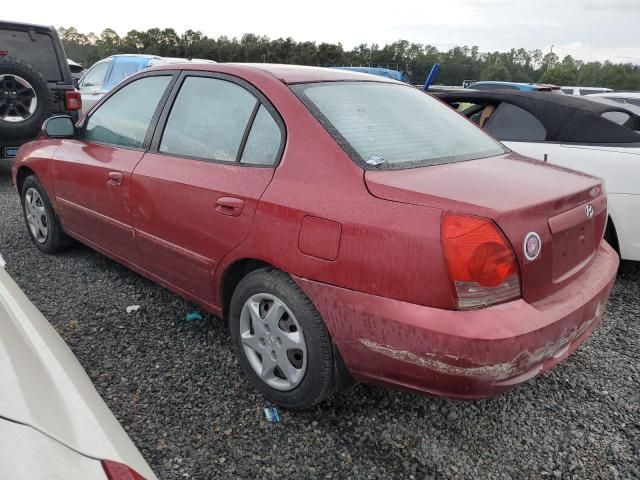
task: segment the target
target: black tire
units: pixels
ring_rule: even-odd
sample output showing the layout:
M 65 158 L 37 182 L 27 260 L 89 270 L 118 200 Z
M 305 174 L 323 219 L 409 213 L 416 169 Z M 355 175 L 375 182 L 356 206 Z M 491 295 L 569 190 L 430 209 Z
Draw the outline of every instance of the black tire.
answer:
M 616 230 L 611 218 L 609 217 L 607 223 L 605 230 L 604 239 L 620 256 L 620 251 L 618 239 Z
M 269 268 L 252 271 L 240 281 L 232 296 L 229 313 L 229 325 L 233 342 L 241 367 L 254 385 L 268 400 L 282 407 L 295 410 L 307 409 L 324 400 L 336 390 L 337 365 L 331 340 L 323 320 L 310 300 L 292 279 L 286 273 Z M 300 383 L 292 390 L 282 391 L 274 388 L 263 381 L 250 364 L 241 342 L 240 325 L 240 316 L 246 301 L 256 294 L 266 294 L 275 296 L 285 304 L 295 317 L 303 333 L 307 349 L 306 370 Z
M 28 233 L 34 244 L 41 252 L 48 254 L 55 254 L 65 249 L 70 244 L 69 239 L 63 231 L 61 225 L 57 216 L 44 189 L 38 181 L 35 175 L 30 175 L 24 181 L 21 194 L 23 214 Z M 35 190 L 39 194 L 46 218 L 47 235 L 44 241 L 36 238 L 30 226 L 28 218 L 27 195 L 31 189 Z
M 54 102 L 52 93 L 43 77 L 29 65 L 10 57 L 0 57 L 0 138 L 7 139 L 31 139 L 38 134 L 44 121 L 51 116 L 54 108 Z M 19 93 L 20 84 L 16 90 L 9 88 L 15 77 L 20 77 L 31 85 L 37 101 L 35 110 L 29 117 L 19 121 L 7 121 L 2 118 L 10 112 L 10 109 L 15 109 L 16 101 L 14 97 L 9 98 L 14 91 Z M 29 96 L 28 91 L 23 94 Z M 10 83 L 3 83 L 5 80 Z

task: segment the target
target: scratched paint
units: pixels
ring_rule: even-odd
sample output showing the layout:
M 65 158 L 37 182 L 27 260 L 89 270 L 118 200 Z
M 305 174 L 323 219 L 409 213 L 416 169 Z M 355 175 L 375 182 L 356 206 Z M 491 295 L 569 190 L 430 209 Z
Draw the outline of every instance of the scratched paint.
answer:
M 461 359 L 457 356 L 428 353 L 420 355 L 406 350 L 397 349 L 387 345 L 383 345 L 368 339 L 359 339 L 360 343 L 370 350 L 388 357 L 447 375 L 468 377 L 483 380 L 489 380 L 496 381 L 508 379 L 523 373 L 553 357 L 558 358 L 563 356 L 568 350 L 568 346 L 575 340 L 584 334 L 589 328 L 604 312 L 602 301 L 596 308 L 593 316 L 579 326 L 570 330 L 556 341 L 548 343 L 532 352 L 526 350 L 517 355 L 512 361 L 487 365 L 481 365 L 470 367 L 464 367 L 446 362 L 446 358 L 456 361 Z

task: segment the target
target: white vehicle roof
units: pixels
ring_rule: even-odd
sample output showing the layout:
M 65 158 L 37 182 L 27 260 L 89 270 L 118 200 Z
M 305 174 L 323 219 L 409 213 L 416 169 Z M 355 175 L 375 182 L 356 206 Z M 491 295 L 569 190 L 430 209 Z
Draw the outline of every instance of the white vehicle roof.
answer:
M 197 64 L 201 64 L 218 63 L 212 60 L 195 58 L 187 59 L 183 58 L 165 57 L 159 57 L 154 59 L 149 63 L 153 66 L 167 64 L 193 63 Z
M 613 98 L 623 98 L 640 99 L 640 92 L 618 92 L 610 91 L 612 92 L 593 94 L 592 96 L 596 97 Z
M 587 91 L 610 92 L 614 91 L 613 90 L 605 87 L 592 87 L 572 86 L 563 86 L 560 88 L 565 89 L 577 89 Z

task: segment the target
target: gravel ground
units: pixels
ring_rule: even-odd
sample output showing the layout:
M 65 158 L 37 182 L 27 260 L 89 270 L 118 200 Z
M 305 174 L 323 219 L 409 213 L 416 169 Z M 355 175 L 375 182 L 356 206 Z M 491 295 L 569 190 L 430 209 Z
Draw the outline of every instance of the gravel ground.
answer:
M 454 402 L 362 385 L 305 413 L 283 412 L 280 425 L 267 424 L 262 414 L 263 398 L 256 394 L 239 370 L 224 323 L 206 314 L 203 321 L 186 322 L 185 314 L 198 308 L 80 244 L 59 257 L 40 254 L 28 239 L 6 163 L 0 167 L 0 251 L 6 257 L 8 271 L 69 344 L 101 394 L 161 479 L 263 478 L 640 478 L 640 264 L 624 262 L 602 325 L 583 346 L 555 370 L 495 399 L 471 403 Z M 129 316 L 124 310 L 135 303 L 143 307 Z

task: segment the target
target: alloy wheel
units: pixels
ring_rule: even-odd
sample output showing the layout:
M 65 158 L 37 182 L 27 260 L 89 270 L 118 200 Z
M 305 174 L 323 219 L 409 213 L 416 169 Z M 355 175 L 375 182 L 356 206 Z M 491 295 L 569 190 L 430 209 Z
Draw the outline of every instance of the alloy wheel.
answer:
M 25 192 L 24 206 L 29 227 L 34 239 L 38 243 L 42 244 L 47 241 L 50 223 L 49 220 L 44 203 L 38 191 L 35 188 L 31 187 Z
M 244 303 L 241 313 L 239 322 L 240 334 L 243 350 L 250 365 L 261 380 L 272 388 L 282 391 L 287 391 L 296 388 L 303 380 L 307 367 L 307 348 L 303 332 L 295 316 L 282 300 L 273 295 L 261 293 L 252 296 Z
M 36 110 L 38 102 L 36 93 L 32 85 L 27 81 L 21 77 L 16 75 L 5 74 L 0 76 L 0 120 L 13 123 L 18 123 L 26 120 L 32 116 Z

